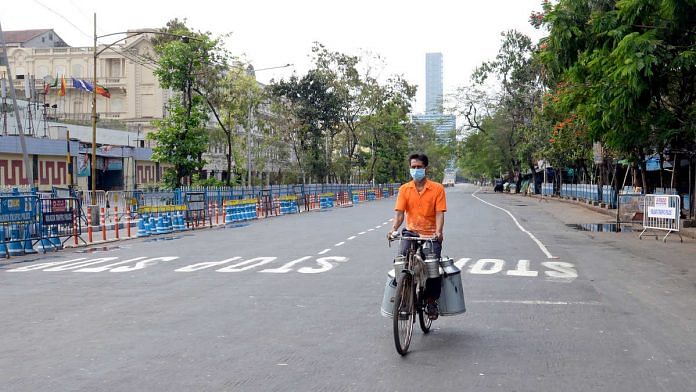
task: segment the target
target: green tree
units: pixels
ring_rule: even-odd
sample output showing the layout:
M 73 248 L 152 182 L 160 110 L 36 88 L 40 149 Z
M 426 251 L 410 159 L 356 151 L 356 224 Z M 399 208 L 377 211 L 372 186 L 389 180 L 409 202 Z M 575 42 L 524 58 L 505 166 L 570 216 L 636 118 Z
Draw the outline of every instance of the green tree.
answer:
M 540 130 L 533 128 L 535 114 L 540 106 L 543 89 L 540 77 L 540 67 L 533 56 L 535 47 L 529 37 L 514 30 L 503 32 L 501 46 L 495 59 L 482 64 L 472 75 L 474 86 L 468 89 L 461 89 L 459 96 L 460 112 L 467 121 L 468 129 L 474 131 L 466 137 L 473 137 L 472 144 L 481 144 L 480 134 L 487 136 L 492 144 L 491 149 L 497 146 L 500 150 L 494 157 L 507 160 L 493 166 L 503 169 L 495 175 L 512 175 L 529 169 L 534 177 L 536 156 L 541 147 L 535 144 L 538 138 L 529 137 Z M 464 162 L 459 164 L 472 174 L 472 168 L 480 168 L 480 162 Z M 478 153 L 463 154 L 461 159 L 481 159 L 485 162 L 490 161 Z M 497 84 L 499 91 L 492 94 L 487 91 L 487 86 L 491 83 Z
M 645 173 L 645 156 L 654 152 L 661 153 L 665 147 L 692 154 L 696 151 L 696 14 L 696 4 L 692 1 L 658 0 L 609 0 L 589 2 L 578 0 L 560 0 L 557 4 L 543 3 L 543 12 L 534 15 L 538 25 L 548 29 L 550 35 L 541 42 L 539 57 L 545 67 L 549 85 L 557 96 L 555 113 L 562 113 L 567 118 L 574 115 L 587 130 L 588 138 L 602 143 L 621 154 L 628 155 L 640 162 Z
M 161 87 L 174 90 L 176 94 L 168 101 L 168 114 L 163 120 L 155 121 L 156 131 L 147 136 L 156 142 L 156 146 L 153 150 L 154 161 L 172 164 L 175 168 L 165 176 L 170 186 L 180 186 L 184 177 L 191 176 L 195 170 L 201 170 L 205 162 L 202 157 L 208 146 L 208 137 L 206 126 L 208 119 L 208 106 L 205 99 L 195 91 L 201 91 L 205 78 L 201 76 L 209 73 L 210 67 L 219 60 L 220 41 L 211 39 L 209 33 L 195 33 L 186 27 L 184 22 L 172 20 L 164 30 L 171 35 L 156 42 L 155 50 L 158 57 L 158 66 L 155 72 Z
M 293 76 L 287 81 L 282 80 L 273 84 L 270 88 L 271 93 L 276 97 L 288 102 L 293 111 L 293 115 L 298 121 L 297 136 L 298 147 L 296 153 L 303 167 L 303 172 L 308 174 L 312 179 L 328 181 L 330 172 L 328 155 L 330 138 L 337 128 L 340 121 L 340 111 L 343 103 L 324 74 L 313 69 L 301 78 Z

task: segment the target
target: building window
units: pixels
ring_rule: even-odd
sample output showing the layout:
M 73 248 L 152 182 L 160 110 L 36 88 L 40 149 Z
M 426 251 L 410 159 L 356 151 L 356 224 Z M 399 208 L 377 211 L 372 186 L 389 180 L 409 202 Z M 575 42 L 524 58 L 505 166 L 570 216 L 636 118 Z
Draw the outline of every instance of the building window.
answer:
M 76 64 L 72 66 L 72 75 L 70 76 L 80 78 L 82 77 L 82 65 L 78 64 Z
M 51 40 L 53 40 L 53 36 L 52 32 L 49 32 L 49 40 L 53 41 Z
M 37 75 L 38 77 L 43 78 L 50 75 L 48 71 L 48 67 L 44 66 L 39 66 L 38 68 Z

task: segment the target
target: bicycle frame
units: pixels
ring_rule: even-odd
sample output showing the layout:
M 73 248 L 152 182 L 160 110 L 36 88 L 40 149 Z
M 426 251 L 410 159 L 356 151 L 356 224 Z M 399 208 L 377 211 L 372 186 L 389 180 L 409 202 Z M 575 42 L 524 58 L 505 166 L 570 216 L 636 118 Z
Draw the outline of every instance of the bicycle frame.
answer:
M 403 267 L 399 271 L 395 271 L 397 282 L 397 291 L 395 295 L 393 317 L 394 339 L 397 351 L 400 355 L 405 355 L 408 351 L 416 318 L 417 313 L 419 322 L 424 333 L 429 332 L 432 321 L 424 317 L 425 302 L 423 296 L 426 281 L 428 277 L 425 263 L 422 256 L 423 242 L 435 240 L 433 238 L 396 236 L 390 238 L 390 242 L 395 239 L 412 241 L 408 248 Z M 409 310 L 401 310 L 403 305 Z

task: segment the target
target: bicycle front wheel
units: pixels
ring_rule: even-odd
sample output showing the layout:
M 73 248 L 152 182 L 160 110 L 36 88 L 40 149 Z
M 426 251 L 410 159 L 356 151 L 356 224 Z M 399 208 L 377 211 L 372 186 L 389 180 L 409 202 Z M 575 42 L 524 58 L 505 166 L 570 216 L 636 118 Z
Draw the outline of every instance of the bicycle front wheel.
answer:
M 420 294 L 418 298 L 417 306 L 417 310 L 419 321 L 420 327 L 424 334 L 429 333 L 432 323 L 432 321 L 425 312 L 426 303 L 424 291 L 422 289 L 418 291 Z
M 410 273 L 403 271 L 398 281 L 394 300 L 393 323 L 394 340 L 397 352 L 401 355 L 406 355 L 410 344 L 415 320 L 415 285 L 413 277 Z

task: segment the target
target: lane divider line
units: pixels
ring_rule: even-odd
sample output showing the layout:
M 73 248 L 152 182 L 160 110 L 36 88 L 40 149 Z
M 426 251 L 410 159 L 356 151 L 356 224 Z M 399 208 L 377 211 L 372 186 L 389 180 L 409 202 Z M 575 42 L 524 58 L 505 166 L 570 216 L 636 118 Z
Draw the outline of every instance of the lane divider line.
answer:
M 362 235 L 366 233 L 364 230 L 363 232 L 359 232 L 358 235 Z
M 325 249 L 319 252 L 318 255 L 322 255 L 330 251 L 331 249 L 332 248 L 329 248 Z
M 591 301 L 587 302 L 581 301 L 556 301 L 534 300 L 471 300 L 468 302 L 479 303 L 490 303 L 513 304 L 536 305 L 579 305 L 600 306 L 604 305 L 603 303 Z
M 346 243 L 344 242 L 340 242 L 334 245 L 335 246 L 337 247 L 342 245 Z
M 348 237 L 347 240 L 352 240 L 356 238 L 356 236 L 350 236 L 352 237 Z
M 503 211 L 507 213 L 512 219 L 520 230 L 525 233 L 533 240 L 548 259 L 557 259 L 558 257 L 553 256 L 542 242 L 537 239 L 533 234 L 525 229 L 518 221 L 511 212 L 503 208 L 483 200 L 475 194 L 481 190 L 480 188 L 472 194 L 472 196 L 483 203 Z

